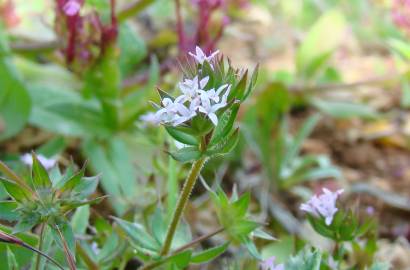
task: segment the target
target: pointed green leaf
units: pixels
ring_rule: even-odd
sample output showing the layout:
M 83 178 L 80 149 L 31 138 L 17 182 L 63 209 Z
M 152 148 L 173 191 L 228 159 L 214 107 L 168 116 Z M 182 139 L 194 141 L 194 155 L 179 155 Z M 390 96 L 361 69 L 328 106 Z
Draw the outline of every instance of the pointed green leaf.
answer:
M 211 146 L 219 142 L 219 141 L 230 133 L 234 124 L 236 117 L 237 114 L 239 110 L 239 104 L 233 104 L 229 110 L 225 111 L 219 119 L 218 125 L 217 125 L 215 129 L 212 137 L 210 143 Z
M 174 137 L 173 138 L 181 143 L 189 145 L 195 145 L 195 146 L 199 144 L 197 139 L 196 137 L 175 128 L 174 127 L 166 126 L 165 128 L 170 136 Z
M 114 219 L 121 229 L 123 229 L 132 241 L 136 246 L 140 246 L 149 250 L 156 251 L 157 251 L 161 248 L 159 244 L 151 237 L 141 224 L 136 223 L 132 223 L 118 218 L 114 218 Z
M 259 64 L 257 64 L 253 71 L 249 84 L 244 97 L 244 101 L 247 98 L 255 87 L 257 80 L 259 69 Z
M 68 179 L 66 180 L 64 184 L 61 188 L 61 193 L 68 192 L 72 191 L 82 180 L 84 176 L 86 165 L 85 163 L 83 167 L 79 172 L 78 172 Z
M 50 179 L 47 171 L 38 159 L 34 152 L 32 154 L 33 161 L 32 170 L 32 180 L 35 188 L 37 189 L 41 189 L 48 188 L 52 186 L 52 183 Z
M 31 199 L 31 195 L 30 192 L 26 191 L 26 189 L 7 179 L 3 178 L 0 177 L 0 180 L 9 195 L 15 200 L 19 202 L 29 201 Z

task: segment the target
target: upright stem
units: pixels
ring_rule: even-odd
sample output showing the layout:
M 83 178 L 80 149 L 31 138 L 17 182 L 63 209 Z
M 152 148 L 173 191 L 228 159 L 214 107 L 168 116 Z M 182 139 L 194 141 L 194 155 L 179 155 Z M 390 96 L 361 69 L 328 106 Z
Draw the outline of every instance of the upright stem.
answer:
M 203 166 L 206 161 L 206 158 L 201 158 L 193 163 L 189 174 L 184 184 L 182 191 L 178 200 L 174 214 L 173 214 L 171 222 L 167 232 L 164 244 L 161 253 L 162 257 L 163 256 L 168 254 L 170 250 L 172 242 L 174 236 L 178 225 L 183 213 L 192 191 L 198 177 Z
M 42 250 L 43 241 L 44 235 L 45 225 L 44 223 L 42 224 L 41 225 L 40 233 L 39 238 L 40 236 L 38 250 Z M 40 269 L 40 264 L 41 256 L 38 252 L 36 260 L 36 265 L 35 269 L 38 270 Z

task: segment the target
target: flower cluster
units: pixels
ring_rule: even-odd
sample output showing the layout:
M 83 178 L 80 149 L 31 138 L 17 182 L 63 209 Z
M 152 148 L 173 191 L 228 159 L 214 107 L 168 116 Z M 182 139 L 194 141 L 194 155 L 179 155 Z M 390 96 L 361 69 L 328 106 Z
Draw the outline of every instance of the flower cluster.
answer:
M 334 216 L 338 210 L 336 207 L 336 201 L 339 195 L 343 193 L 343 189 L 333 192 L 323 187 L 323 192 L 320 196 L 314 195 L 308 202 L 301 204 L 300 209 L 317 217 L 321 216 L 325 218 L 325 223 L 329 226 L 332 222 Z
M 218 123 L 217 111 L 227 106 L 227 99 L 232 85 L 227 84 L 223 84 L 216 89 L 214 88 L 207 87 L 209 80 L 209 76 L 201 77 L 198 75 L 191 79 L 186 78 L 177 85 L 182 94 L 175 98 L 168 97 L 162 98 L 161 105 L 163 106 L 158 106 L 158 110 L 154 115 L 152 114 L 145 115 L 140 119 L 156 124 L 161 123 L 167 125 L 178 126 L 190 120 L 198 115 L 202 115 L 209 118 L 215 127 Z M 190 53 L 190 54 L 198 64 L 203 65 L 205 61 L 211 65 L 210 61 L 215 57 L 218 52 L 214 52 L 208 56 L 198 47 L 196 47 L 196 54 Z

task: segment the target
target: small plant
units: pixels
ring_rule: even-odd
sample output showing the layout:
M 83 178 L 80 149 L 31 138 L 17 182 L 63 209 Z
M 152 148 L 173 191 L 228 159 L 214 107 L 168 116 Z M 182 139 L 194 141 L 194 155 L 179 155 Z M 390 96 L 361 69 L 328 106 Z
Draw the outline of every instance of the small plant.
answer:
M 230 65 L 226 66 L 225 60 L 216 56 L 218 52 L 214 52 L 208 56 L 197 46 L 196 53 L 191 55 L 195 60 L 194 64 L 185 68 L 183 81 L 177 85 L 182 93 L 177 98 L 159 89 L 158 91 L 161 99 L 160 105 L 152 104 L 158 110 L 145 118 L 155 124 L 162 124 L 168 133 L 181 147 L 176 151 L 169 152 L 171 156 L 176 160 L 183 163 L 192 163 L 191 170 L 186 179 L 168 227 L 163 237 L 144 236 L 144 239 L 157 239 L 158 242 L 152 241 L 139 243 L 139 250 L 150 249 L 149 256 L 144 256 L 145 265 L 142 269 L 153 269 L 164 264 L 173 265 L 178 269 L 182 269 L 190 263 L 201 263 L 212 259 L 225 251 L 229 243 L 204 251 L 200 254 L 192 253 L 189 243 L 182 247 L 174 249 L 174 239 L 192 191 L 203 167 L 207 160 L 215 156 L 229 153 L 235 146 L 239 137 L 239 130 L 233 127 L 240 105 L 249 95 L 255 85 L 257 72 L 254 72 L 249 82 L 247 80 L 248 72 L 236 70 Z M 250 244 L 249 235 L 260 225 L 252 221 L 247 220 L 245 216 L 249 202 L 249 195 L 245 195 L 230 202 L 222 191 L 215 193 L 211 191 L 213 201 L 216 206 L 218 217 L 223 227 L 219 232 L 226 231 L 232 242 Z M 125 221 L 117 220 L 119 224 L 131 236 L 139 231 L 144 235 L 148 229 L 144 232 L 135 225 L 131 224 L 125 225 Z
M 68 216 L 71 212 L 80 207 L 86 205 L 98 203 L 104 198 L 102 197 L 90 199 L 87 198 L 94 193 L 98 183 L 98 177 L 84 177 L 85 167 L 76 173 L 71 165 L 66 171 L 63 176 L 57 167 L 53 168 L 52 172 L 48 172 L 33 152 L 31 166 L 31 174 L 28 178 L 24 178 L 17 175 L 7 167 L 4 163 L 0 162 L 0 170 L 5 176 L 0 178 L 2 184 L 12 200 L 0 202 L 2 209 L 7 209 L 7 211 L 1 213 L 2 218 L 12 221 L 18 221 L 13 229 L 13 233 L 27 232 L 36 226 L 40 227 L 39 249 L 41 252 L 46 226 L 50 229 L 55 242 L 64 251 L 68 265 L 71 270 L 76 269 L 75 262 L 75 237 Z M 38 257 L 36 262 L 37 268 L 40 263 L 40 258 Z
M 375 221 L 371 218 L 366 218 L 363 222 L 359 222 L 358 216 L 351 210 L 346 211 L 342 209 L 337 208 L 337 199 L 343 193 L 343 189 L 333 192 L 324 187 L 323 193 L 319 195 L 315 195 L 305 203 L 300 206 L 301 210 L 307 213 L 308 221 L 316 232 L 325 237 L 331 239 L 335 242 L 333 252 L 327 256 L 326 269 L 345 269 L 344 263 L 343 259 L 347 256 L 354 256 L 354 253 L 362 252 L 362 258 L 356 258 L 354 269 L 366 269 L 374 263 L 374 247 L 375 243 L 372 238 L 372 232 L 375 227 Z M 354 247 L 352 252 L 346 248 L 345 243 L 349 243 Z M 363 237 L 369 235 L 366 239 L 359 242 L 359 238 Z M 369 261 L 365 257 L 370 257 Z M 362 250 L 362 245 L 365 248 Z

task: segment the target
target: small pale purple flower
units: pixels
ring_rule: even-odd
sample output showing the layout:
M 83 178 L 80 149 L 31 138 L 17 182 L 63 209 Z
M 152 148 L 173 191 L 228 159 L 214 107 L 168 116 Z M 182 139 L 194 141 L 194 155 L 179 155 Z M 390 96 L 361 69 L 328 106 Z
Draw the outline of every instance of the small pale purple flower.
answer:
M 260 266 L 261 270 L 284 270 L 284 264 L 279 264 L 275 266 L 275 255 L 264 260 L 260 263 Z
M 152 112 L 148 112 L 148 113 L 141 115 L 139 119 L 144 122 L 151 125 L 158 125 L 161 121 L 162 120 L 157 117 L 156 113 Z
M 202 65 L 205 61 L 210 62 L 219 52 L 219 50 L 216 51 L 212 53 L 208 56 L 204 53 L 200 47 L 196 46 L 196 53 L 189 52 L 189 56 L 190 54 L 198 63 Z
M 37 158 L 44 167 L 46 170 L 50 170 L 52 168 L 56 165 L 57 161 L 55 158 L 48 158 L 42 155 L 37 155 Z M 33 163 L 32 156 L 30 153 L 26 153 L 20 157 L 20 160 L 26 165 L 31 167 Z
M 77 0 L 69 0 L 63 7 L 63 9 L 64 13 L 68 16 L 73 16 L 77 15 L 80 11 L 81 7 L 81 3 Z
M 339 210 L 336 206 L 336 201 L 339 195 L 343 193 L 343 189 L 333 192 L 327 189 L 328 188 L 323 188 L 323 192 L 320 196 L 314 195 L 308 202 L 301 204 L 300 209 L 313 215 L 317 217 L 321 216 L 325 218 L 325 222 L 328 226 L 332 223 L 334 215 Z

